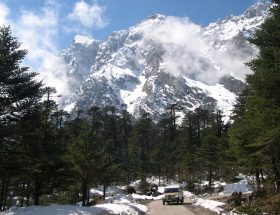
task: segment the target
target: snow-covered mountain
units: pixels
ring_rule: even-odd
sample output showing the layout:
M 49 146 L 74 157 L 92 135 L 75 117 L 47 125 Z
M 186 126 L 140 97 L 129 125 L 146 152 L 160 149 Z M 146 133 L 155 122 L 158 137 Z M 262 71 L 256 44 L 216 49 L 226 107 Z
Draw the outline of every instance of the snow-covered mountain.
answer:
M 236 99 L 236 94 L 242 89 L 244 75 L 250 71 L 243 64 L 257 55 L 257 48 L 251 45 L 247 40 L 263 22 L 268 15 L 271 3 L 267 1 L 262 1 L 254 5 L 239 16 L 230 16 L 204 27 L 195 24 L 185 18 L 170 17 L 157 14 L 152 15 L 129 29 L 113 32 L 105 41 L 98 41 L 82 36 L 76 36 L 71 46 L 62 52 L 62 56 L 68 67 L 68 75 L 72 93 L 64 102 L 65 109 L 69 111 L 79 108 L 85 110 L 94 105 L 101 106 L 112 106 L 121 107 L 122 104 L 126 104 L 129 112 L 136 116 L 143 110 L 148 111 L 156 120 L 165 109 L 168 104 L 179 103 L 187 110 L 192 110 L 200 106 L 212 109 L 219 108 L 228 116 Z

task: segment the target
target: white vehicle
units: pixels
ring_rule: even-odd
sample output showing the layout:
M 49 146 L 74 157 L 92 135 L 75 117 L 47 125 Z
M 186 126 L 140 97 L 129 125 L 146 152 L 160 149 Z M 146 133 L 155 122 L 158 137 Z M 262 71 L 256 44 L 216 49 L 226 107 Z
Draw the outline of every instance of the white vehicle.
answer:
M 166 204 L 164 203 L 169 203 L 174 202 L 178 204 L 181 203 L 182 205 L 184 201 L 183 188 L 180 186 L 169 186 L 164 189 L 164 196 L 162 200 L 164 206 Z

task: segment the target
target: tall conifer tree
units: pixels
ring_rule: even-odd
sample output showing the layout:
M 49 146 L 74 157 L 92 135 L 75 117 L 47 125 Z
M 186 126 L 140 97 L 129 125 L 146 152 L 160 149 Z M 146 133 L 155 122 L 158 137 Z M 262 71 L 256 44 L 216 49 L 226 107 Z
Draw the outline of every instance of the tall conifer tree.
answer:
M 269 179 L 273 181 L 276 185 L 276 191 L 280 193 L 280 93 L 279 89 L 280 83 L 280 9 L 279 0 L 272 1 L 276 3 L 271 10 L 271 16 L 268 18 L 250 41 L 258 47 L 260 51 L 258 58 L 251 61 L 248 64 L 253 72 L 253 74 L 247 76 L 246 80 L 247 84 L 246 91 L 242 94 L 237 107 L 234 126 L 231 132 L 232 142 L 239 146 L 239 153 L 243 159 L 244 163 L 254 171 L 256 177 L 257 187 L 259 191 L 261 187 L 261 180 L 260 173 L 265 169 Z
M 21 154 L 23 149 L 21 145 L 19 145 L 20 138 L 18 135 L 18 122 L 26 115 L 33 111 L 35 106 L 37 105 L 42 96 L 42 92 L 41 90 L 42 84 L 34 79 L 37 74 L 33 72 L 29 72 L 27 67 L 22 67 L 21 64 L 28 51 L 20 49 L 21 44 L 12 35 L 10 27 L 2 26 L 4 27 L 0 27 L 0 209 L 5 204 L 11 179 L 19 174 L 21 161 Z

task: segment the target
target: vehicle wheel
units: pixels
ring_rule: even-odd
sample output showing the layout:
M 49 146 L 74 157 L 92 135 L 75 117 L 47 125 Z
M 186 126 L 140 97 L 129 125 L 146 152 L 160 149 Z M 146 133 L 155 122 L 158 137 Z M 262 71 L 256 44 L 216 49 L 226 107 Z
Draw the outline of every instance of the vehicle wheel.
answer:
M 165 205 L 165 201 L 163 201 L 163 205 Z

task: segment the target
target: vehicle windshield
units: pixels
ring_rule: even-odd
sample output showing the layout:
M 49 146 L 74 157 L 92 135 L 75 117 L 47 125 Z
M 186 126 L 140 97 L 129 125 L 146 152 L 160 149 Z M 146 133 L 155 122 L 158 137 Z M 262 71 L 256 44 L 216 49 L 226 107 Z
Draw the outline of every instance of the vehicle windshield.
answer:
M 170 193 L 179 192 L 179 188 L 165 188 L 164 191 L 164 193 Z

